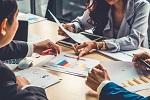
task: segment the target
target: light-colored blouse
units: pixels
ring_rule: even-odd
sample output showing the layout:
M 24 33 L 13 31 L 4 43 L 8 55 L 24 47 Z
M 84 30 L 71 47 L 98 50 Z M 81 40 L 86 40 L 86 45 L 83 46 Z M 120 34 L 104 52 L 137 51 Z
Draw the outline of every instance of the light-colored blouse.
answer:
M 131 50 L 138 49 L 140 46 L 148 48 L 148 38 L 147 33 L 148 25 L 148 21 L 150 9 L 150 5 L 148 1 L 144 0 L 128 0 L 126 7 L 125 15 L 121 24 L 120 29 L 119 29 L 115 40 L 114 38 L 115 38 L 114 34 L 113 23 L 111 13 L 111 8 L 108 14 L 109 19 L 108 22 L 103 31 L 103 35 L 111 39 L 107 40 L 104 40 L 106 44 L 109 49 L 110 52 L 115 52 L 125 50 Z M 93 25 L 90 24 L 86 21 L 90 18 L 89 14 L 89 10 L 86 10 L 82 16 L 81 17 L 77 17 L 73 22 L 72 20 L 72 25 L 73 23 L 75 27 L 75 31 L 77 32 L 93 28 Z

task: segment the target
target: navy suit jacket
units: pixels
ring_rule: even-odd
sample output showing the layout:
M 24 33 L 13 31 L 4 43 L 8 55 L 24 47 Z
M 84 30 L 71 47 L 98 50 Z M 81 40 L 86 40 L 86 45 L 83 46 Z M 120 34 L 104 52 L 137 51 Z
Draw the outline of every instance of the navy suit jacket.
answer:
M 107 84 L 102 88 L 102 91 L 101 91 L 99 100 L 150 100 L 150 96 L 149 96 L 145 98 L 139 95 L 128 91 L 122 87 L 121 87 L 116 84 L 112 82 L 111 82 Z
M 13 72 L 4 64 L 2 63 L 4 62 L 0 61 L 0 100 L 48 100 L 44 89 L 42 88 L 37 87 L 33 86 L 28 87 L 23 90 L 20 89 L 16 83 L 16 78 Z M 0 48 L 0 60 L 12 59 L 19 58 L 24 58 L 26 55 L 28 51 L 28 46 L 26 42 L 16 41 L 12 41 L 11 43 L 6 46 L 2 48 Z
M 28 50 L 28 46 L 26 42 L 22 41 L 13 41 L 4 47 L 0 48 L 0 60 L 15 59 L 20 58 L 24 58 L 27 54 Z
M 16 78 L 13 72 L 8 68 L 7 67 L 7 66 L 0 61 L 0 100 L 48 100 L 44 89 L 37 87 L 34 86 L 28 87 L 23 90 L 20 89 L 16 83 Z

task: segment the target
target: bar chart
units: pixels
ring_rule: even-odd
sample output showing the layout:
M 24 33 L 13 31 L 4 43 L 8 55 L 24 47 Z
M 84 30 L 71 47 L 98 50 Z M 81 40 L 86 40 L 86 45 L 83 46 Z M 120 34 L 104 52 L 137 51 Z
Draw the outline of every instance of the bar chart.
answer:
M 98 60 L 95 60 L 87 58 L 82 58 L 79 60 L 77 60 L 77 56 L 69 54 L 63 53 L 55 57 L 49 61 L 49 64 L 44 66 L 45 68 L 57 71 L 64 72 L 70 74 L 80 75 L 83 76 L 87 76 L 89 70 L 90 70 L 95 66 L 100 63 L 99 62 Z
M 138 78 L 134 78 L 131 80 L 127 80 L 126 82 L 122 83 L 122 87 L 126 87 L 133 86 L 140 85 L 144 83 L 150 83 L 150 76 L 141 76 Z

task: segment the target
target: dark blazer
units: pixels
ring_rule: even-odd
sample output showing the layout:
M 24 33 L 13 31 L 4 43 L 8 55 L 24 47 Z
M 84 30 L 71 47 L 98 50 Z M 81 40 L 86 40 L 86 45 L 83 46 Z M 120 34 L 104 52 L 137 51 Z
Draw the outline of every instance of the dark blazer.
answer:
M 150 96 L 149 96 L 145 98 L 137 94 L 130 92 L 123 88 L 112 82 L 111 82 L 107 84 L 102 88 L 102 91 L 101 91 L 99 100 L 150 100 Z
M 0 48 L 0 60 L 15 59 L 20 58 L 24 58 L 26 55 L 28 51 L 28 46 L 26 42 L 20 41 L 13 41 L 4 47 Z
M 7 68 L 7 66 L 0 61 L 0 100 L 48 100 L 45 92 L 44 89 L 37 87 L 33 87 L 35 86 L 28 87 L 23 90 L 20 89 L 16 83 L 16 78 L 13 72 Z

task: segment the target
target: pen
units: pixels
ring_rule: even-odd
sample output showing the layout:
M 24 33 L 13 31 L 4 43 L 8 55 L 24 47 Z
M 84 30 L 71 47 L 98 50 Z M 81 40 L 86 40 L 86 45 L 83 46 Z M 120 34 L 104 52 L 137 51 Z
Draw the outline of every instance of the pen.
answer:
M 148 68 L 150 69 L 150 65 L 142 59 L 138 57 L 138 60 Z
M 51 47 L 52 48 L 47 49 L 42 52 L 42 54 L 45 54 L 49 52 L 55 52 L 55 49 Z

